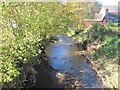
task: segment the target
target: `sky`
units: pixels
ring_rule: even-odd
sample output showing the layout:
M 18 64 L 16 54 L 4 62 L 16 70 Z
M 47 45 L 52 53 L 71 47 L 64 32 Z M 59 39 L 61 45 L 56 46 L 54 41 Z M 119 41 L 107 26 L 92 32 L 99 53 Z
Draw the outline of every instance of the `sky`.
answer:
M 118 3 L 120 0 L 97 0 L 100 2 L 104 5 L 118 5 Z

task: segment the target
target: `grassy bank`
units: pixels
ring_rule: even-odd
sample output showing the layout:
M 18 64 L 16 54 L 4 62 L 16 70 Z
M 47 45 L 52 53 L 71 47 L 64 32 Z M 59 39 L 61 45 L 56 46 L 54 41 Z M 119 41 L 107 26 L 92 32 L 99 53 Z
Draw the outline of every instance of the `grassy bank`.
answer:
M 83 49 L 79 49 L 83 52 L 82 53 L 86 54 L 86 58 L 92 65 L 94 70 L 96 71 L 97 75 L 107 87 L 113 88 L 118 88 L 118 66 L 120 65 L 120 61 L 118 59 L 118 53 L 119 49 L 118 46 L 120 39 L 119 41 L 118 34 L 118 27 L 115 26 L 117 25 L 111 24 L 109 23 L 108 25 L 104 26 L 97 23 L 94 23 L 91 27 L 87 28 L 83 26 L 78 26 L 77 30 L 69 30 L 68 35 L 69 36 L 73 38 L 82 48 Z M 79 55 L 81 53 L 80 51 Z

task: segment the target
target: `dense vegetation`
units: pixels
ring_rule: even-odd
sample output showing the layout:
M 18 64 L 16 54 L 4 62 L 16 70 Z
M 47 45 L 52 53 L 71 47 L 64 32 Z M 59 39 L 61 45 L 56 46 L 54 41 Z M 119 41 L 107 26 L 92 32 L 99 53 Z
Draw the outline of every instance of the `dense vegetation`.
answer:
M 80 43 L 84 43 L 82 42 L 87 41 L 89 43 L 94 43 L 92 42 L 100 43 L 102 46 L 100 51 L 96 51 L 96 56 L 98 52 L 99 57 L 98 55 L 97 58 L 99 58 L 99 62 L 102 55 L 103 57 L 104 55 L 108 58 L 117 58 L 118 48 L 119 37 L 118 36 L 118 27 L 115 26 L 117 26 L 116 24 L 108 23 L 105 27 L 102 25 L 97 23 L 93 23 L 91 27 L 90 28 L 86 28 L 81 26 L 82 28 L 79 29 L 79 33 L 77 34 L 74 33 L 77 31 L 71 31 L 69 32 L 73 32 L 72 38 L 73 37 Z M 116 65 L 118 63 L 120 63 L 116 61 Z
M 44 52 L 45 46 L 46 41 L 52 36 L 54 36 L 54 34 L 63 33 L 66 31 L 70 24 L 71 20 L 66 16 L 64 11 L 63 10 L 63 5 L 60 3 L 43 3 L 45 2 L 37 3 L 32 3 L 34 2 L 27 3 L 23 2 L 19 3 L 7 2 L 9 3 L 3 3 L 2 8 L 2 35 L 1 42 L 2 40 L 1 49 L 2 47 L 1 58 L 2 61 L 1 66 L 1 72 L 3 73 L 0 73 L 2 77 L 0 80 L 2 83 L 3 84 L 14 80 L 16 78 L 15 77 L 19 76 L 22 69 L 24 69 L 24 64 L 26 64 L 33 65 L 33 64 L 37 57 L 41 52 Z M 69 21 L 69 25 L 68 23 Z
M 101 9 L 102 5 L 100 3 L 96 2 L 90 2 L 86 3 L 85 7 L 86 5 L 86 12 L 84 13 L 85 17 L 85 19 L 93 19 L 95 14 L 95 13 L 99 13 Z

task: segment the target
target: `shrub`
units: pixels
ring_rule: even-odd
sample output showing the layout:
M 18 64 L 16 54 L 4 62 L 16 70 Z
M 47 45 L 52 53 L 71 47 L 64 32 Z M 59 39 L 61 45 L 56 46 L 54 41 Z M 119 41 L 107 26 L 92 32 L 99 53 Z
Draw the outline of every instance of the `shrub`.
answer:
M 90 37 L 91 41 L 94 41 L 99 40 L 97 41 L 102 41 L 104 36 L 105 36 L 107 30 L 106 29 L 103 25 L 97 23 L 93 23 L 91 27 L 89 29 L 87 33 L 89 33 L 89 37 L 90 35 L 89 39 Z

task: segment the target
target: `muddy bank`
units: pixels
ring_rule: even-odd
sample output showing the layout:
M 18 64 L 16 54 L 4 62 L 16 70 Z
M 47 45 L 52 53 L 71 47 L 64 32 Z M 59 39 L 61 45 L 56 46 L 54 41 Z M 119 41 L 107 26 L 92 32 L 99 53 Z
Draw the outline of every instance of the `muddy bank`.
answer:
M 58 37 L 50 37 L 50 39 L 46 41 L 45 47 L 43 52 L 37 56 L 37 58 L 33 64 L 34 65 L 30 65 L 26 70 L 26 71 L 24 70 L 23 72 L 27 73 L 26 77 L 28 77 L 30 79 L 26 85 L 26 82 L 23 82 L 22 85 L 25 85 L 21 88 L 52 88 L 63 87 L 63 85 L 58 83 L 58 79 L 56 77 L 56 73 L 59 71 L 56 71 L 48 64 L 49 60 L 49 58 L 45 51 L 46 46 L 50 44 L 51 43 L 56 43 L 54 42 L 59 41 Z M 31 78 L 35 77 L 34 78 L 34 79 Z
M 41 64 L 35 65 L 35 69 L 37 72 L 35 76 L 36 76 L 36 82 L 34 86 L 34 87 L 31 88 L 58 88 L 56 87 L 61 88 L 64 86 L 58 83 L 58 78 L 56 76 L 57 71 L 56 73 L 56 71 L 52 69 L 46 61 L 42 61 L 44 62 L 39 63 Z M 47 56 L 45 53 L 43 57 L 46 57 Z M 43 59 L 45 58 L 41 58 L 39 59 Z M 49 60 L 49 58 L 46 59 Z

